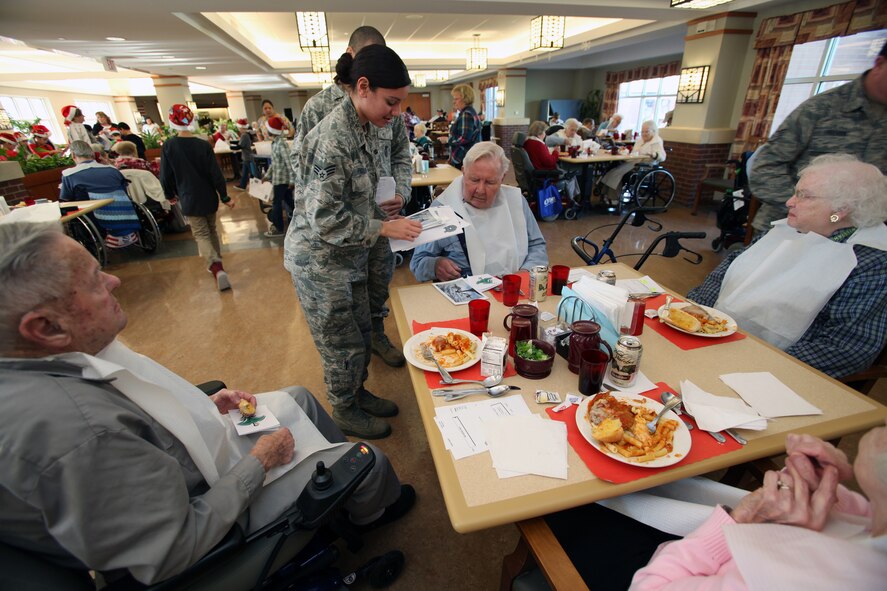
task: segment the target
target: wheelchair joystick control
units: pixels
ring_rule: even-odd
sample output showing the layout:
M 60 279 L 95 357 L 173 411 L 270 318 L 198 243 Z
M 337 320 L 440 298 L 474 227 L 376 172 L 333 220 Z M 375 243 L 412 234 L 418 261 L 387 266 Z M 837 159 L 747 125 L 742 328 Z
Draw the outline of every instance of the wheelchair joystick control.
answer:
M 312 476 L 312 481 L 315 487 L 319 490 L 324 490 L 330 487 L 333 481 L 332 473 L 326 467 L 323 461 L 318 461 L 316 465 L 316 469 Z

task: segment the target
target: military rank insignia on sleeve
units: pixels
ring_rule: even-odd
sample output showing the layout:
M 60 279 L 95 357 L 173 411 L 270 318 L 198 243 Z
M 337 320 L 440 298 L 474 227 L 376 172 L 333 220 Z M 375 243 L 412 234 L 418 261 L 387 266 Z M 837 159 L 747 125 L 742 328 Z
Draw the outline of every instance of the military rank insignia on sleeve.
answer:
M 323 167 L 317 164 L 313 164 L 313 171 L 320 181 L 325 180 L 334 173 L 336 169 L 335 165 L 330 165 Z

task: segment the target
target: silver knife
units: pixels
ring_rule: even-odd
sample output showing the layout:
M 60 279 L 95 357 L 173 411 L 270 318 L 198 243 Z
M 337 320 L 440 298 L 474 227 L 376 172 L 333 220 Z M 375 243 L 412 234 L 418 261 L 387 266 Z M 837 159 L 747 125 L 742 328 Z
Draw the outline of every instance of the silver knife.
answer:
M 726 439 L 720 432 L 705 431 L 714 438 L 718 443 L 722 444 L 726 443 Z
M 747 445 L 748 441 L 737 433 L 730 429 L 726 429 L 725 432 L 738 443 L 741 445 Z

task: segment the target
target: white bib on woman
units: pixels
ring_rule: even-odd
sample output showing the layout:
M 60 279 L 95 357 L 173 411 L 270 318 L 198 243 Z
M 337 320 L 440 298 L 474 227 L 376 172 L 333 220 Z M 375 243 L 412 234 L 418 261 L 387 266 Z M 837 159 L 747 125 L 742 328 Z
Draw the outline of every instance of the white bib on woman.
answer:
M 513 273 L 520 269 L 528 254 L 528 244 L 526 220 L 524 216 L 522 203 L 523 197 L 517 188 L 501 185 L 492 207 L 487 209 L 479 209 L 465 203 L 463 199 L 463 178 L 459 177 L 449 186 L 439 198 L 440 203 L 452 207 L 455 212 L 472 225 L 465 227 L 464 234 L 472 275 L 487 274 L 497 275 Z
M 734 260 L 725 275 L 715 307 L 733 317 L 741 328 L 784 350 L 800 339 L 832 296 L 844 283 L 857 264 L 852 244 L 861 244 L 887 251 L 887 229 L 883 224 L 858 230 L 843 244 L 813 232 L 801 233 L 787 225 L 787 219 L 773 223 L 772 229 L 761 239 Z

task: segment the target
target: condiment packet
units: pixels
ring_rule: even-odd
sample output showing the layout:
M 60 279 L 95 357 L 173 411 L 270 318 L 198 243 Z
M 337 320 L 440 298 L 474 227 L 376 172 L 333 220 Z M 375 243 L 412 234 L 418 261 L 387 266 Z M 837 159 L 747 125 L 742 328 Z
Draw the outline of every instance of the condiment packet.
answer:
M 535 393 L 535 400 L 537 404 L 551 404 L 560 403 L 561 399 L 559 393 L 557 392 L 542 390 L 537 390 Z
M 576 394 L 572 394 L 568 393 L 565 401 L 552 409 L 554 413 L 555 412 L 560 412 L 567 409 L 572 405 L 581 403 L 584 397 Z
M 644 313 L 644 315 L 648 318 L 653 319 L 658 317 L 658 310 L 656 309 L 646 309 Z

